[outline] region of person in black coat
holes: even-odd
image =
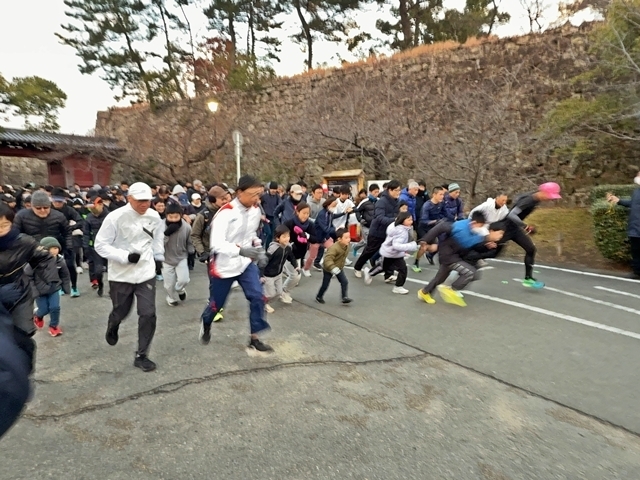
[[[73,237],[77,237],[81,239],[83,234],[82,229],[84,220],[80,214],[71,206],[67,204],[67,200],[68,194],[62,189],[58,187],[53,189],[51,199],[53,209],[58,211],[64,215],[68,223],[68,228],[71,233],[71,241],[66,243],[60,242],[62,249],[61,253],[63,254],[70,275],[71,283],[71,297],[74,298],[80,296],[77,286],[77,276],[79,272],[77,270],[78,265],[76,265],[74,252]]]
[[[402,190],[401,183],[395,179],[387,183],[386,189],[380,196],[378,200],[375,204],[374,213],[374,217],[370,229],[366,247],[354,266],[355,274],[360,279],[362,268],[379,250],[386,237],[386,230],[389,225],[394,222],[399,210],[398,198]]]

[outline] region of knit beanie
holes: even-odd
[[[448,190],[449,192],[453,192],[459,190],[460,190],[460,188],[459,184],[455,183],[451,183],[450,185],[449,183]]]
[[[278,188],[278,186],[277,182],[273,181],[269,183],[269,189],[274,189],[274,190]]]
[[[168,215],[169,214],[173,214],[177,213],[182,215],[183,211],[182,207],[178,204],[174,202],[168,202],[167,205],[165,213]]]
[[[51,247],[56,247],[61,250],[61,248],[60,244],[56,238],[52,237],[45,237],[40,241],[40,245],[46,249],[53,248]]]
[[[32,194],[31,199],[31,205],[34,207],[51,207],[51,201],[47,193],[39,190]]]

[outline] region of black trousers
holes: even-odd
[[[396,270],[398,273],[395,286],[400,287],[406,283],[407,273],[408,269],[404,258],[388,258],[384,257],[381,265],[376,266],[371,270],[370,274],[374,276],[382,272],[384,272],[385,279],[391,277]]]
[[[18,418],[30,394],[29,374],[32,370],[33,357],[29,358],[30,353],[21,346],[12,334],[10,325],[11,319],[8,315],[0,320],[2,326],[0,332],[0,438],[6,433]],[[35,343],[21,331],[17,334],[21,339],[32,344],[31,348],[35,349]],[[31,351],[31,356],[35,352]]]
[[[629,237],[632,259],[631,265],[633,269],[633,271],[636,275],[640,275],[640,237]]]
[[[72,249],[68,249],[64,251],[64,255],[65,262],[69,271],[71,287],[75,290],[77,287],[77,274],[75,262],[75,253]]]
[[[358,271],[362,270],[367,261],[369,260],[377,253],[384,242],[385,238],[372,237],[370,234],[367,240],[367,244],[364,250],[354,265],[354,269]]]
[[[87,250],[88,258],[89,271],[90,281],[97,280],[99,284],[103,284],[103,279],[105,260],[97,254],[96,250],[92,248]]]
[[[128,316],[132,309],[134,296],[137,302],[137,313],[139,317],[138,324],[138,346],[137,355],[147,355],[155,333],[157,320],[155,303],[156,289],[156,280],[153,278],[145,282],[138,284],[110,281],[110,295],[112,302],[112,310],[109,316],[108,322],[110,327],[118,325]]]

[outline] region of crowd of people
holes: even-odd
[[[334,276],[340,284],[339,301],[346,306],[352,303],[345,267],[354,263],[353,274],[367,286],[381,273],[394,294],[406,295],[407,263],[418,273],[423,256],[432,265],[437,255],[440,267],[432,280],[416,293],[420,300],[433,305],[436,289],[445,302],[465,307],[462,291],[485,265],[484,260],[498,255],[510,239],[525,250],[525,287],[541,288],[545,285],[532,276],[536,249],[529,235],[535,231],[525,219],[542,202],[560,198],[560,186],[552,182],[540,185],[536,191],[518,196],[509,210],[505,193],[499,193],[466,213],[457,182],[428,189],[425,181],[375,183],[355,194],[347,183],[329,190],[326,185],[299,182],[284,188],[276,182],[264,184],[252,176],[243,176],[234,190],[225,184],[204,185],[202,181],[172,186],[125,182],[113,187],[73,185],[67,188],[29,184],[17,190],[3,185],[0,201],[0,367],[12,368],[16,380],[32,373],[35,356],[34,333],[47,323],[50,336],[62,336],[60,296],[80,297],[79,276],[88,272],[88,284],[97,296],[104,296],[106,274],[112,307],[104,337],[109,345],[118,344],[120,323],[129,315],[136,298],[138,319],[138,345],[133,365],[148,373],[157,367],[148,356],[156,327],[156,283],[163,283],[166,303],[173,308],[186,300],[190,274],[197,262],[206,264],[209,278],[209,299],[200,317],[200,342],[209,344],[212,324],[223,319],[226,300],[232,287],[240,287],[249,303],[250,336],[246,347],[250,355],[266,355],[274,350],[259,338],[269,327],[266,315],[274,313],[276,302],[292,303],[292,293],[303,277],[323,274],[315,299],[322,305]],[[12,390],[7,401],[14,407],[24,400],[29,385],[0,382],[0,389]]]

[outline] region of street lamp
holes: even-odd
[[[217,149],[217,140],[216,121],[216,117],[215,115],[219,108],[219,104],[215,99],[211,99],[207,101],[207,106],[210,111],[214,114],[213,121],[213,138],[214,152],[215,174],[216,178],[215,179],[216,183],[220,181],[219,174],[219,169]]]

